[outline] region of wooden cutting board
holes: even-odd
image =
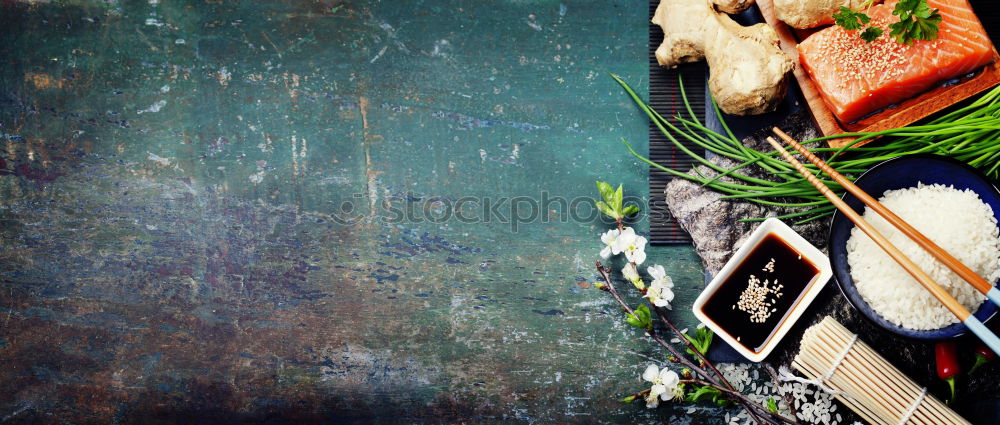
[[[997,85],[1000,81],[1000,57],[994,45],[994,62],[973,74],[959,78],[956,82],[944,83],[930,90],[854,122],[846,123],[839,121],[829,109],[812,80],[798,62],[797,43],[813,32],[808,30],[797,30],[786,25],[776,18],[772,0],[758,0],[757,4],[766,22],[776,30],[783,50],[792,57],[796,64],[794,74],[816,125],[823,135],[833,135],[851,132],[863,132],[878,131],[908,125],[931,115],[948,107]],[[841,147],[855,139],[846,137],[828,141],[831,147]]]

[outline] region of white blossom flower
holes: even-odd
[[[612,254],[616,255],[621,253],[621,250],[615,251],[615,242],[618,238],[622,231],[616,229],[609,230],[601,236],[601,240],[606,246],[601,250],[600,255],[603,259],[607,259]]]
[[[665,279],[669,280],[670,278],[666,273],[662,265],[655,264],[647,268],[647,271],[652,278],[654,283],[659,280]]]
[[[629,227],[624,227],[622,231],[620,232],[613,245],[613,252],[622,252],[636,235],[633,228]]]
[[[622,270],[623,277],[630,282],[634,284],[637,282],[641,282],[641,277],[640,277],[636,268],[634,264],[627,263]]]
[[[621,233],[615,241],[612,250],[618,252],[624,252],[629,262],[633,262],[637,265],[641,264],[646,260],[646,255],[644,251],[647,240],[643,237],[635,234],[634,228],[626,227]]]
[[[654,265],[647,268],[647,271],[653,279],[644,297],[648,298],[651,303],[656,306],[670,308],[670,303],[674,297],[674,293],[672,292],[673,284],[672,279],[666,275],[664,268],[660,265]]]
[[[684,392],[683,385],[680,385],[678,381],[678,384],[669,389],[670,395],[665,401],[670,400],[677,400],[679,401],[683,400]],[[663,396],[661,394],[661,399]],[[676,375],[676,373],[673,374]],[[679,382],[679,376],[678,379]]]
[[[679,388],[680,380],[679,375],[675,372],[666,368],[661,370],[655,365],[650,364],[641,376],[644,380],[653,383],[649,393],[645,399],[647,403],[647,408],[656,408],[661,400],[666,401],[682,396],[683,390]]]

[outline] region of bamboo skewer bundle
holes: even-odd
[[[811,381],[831,391],[835,398],[850,408],[871,424],[881,425],[924,424],[952,425],[969,423],[902,373],[876,352],[831,317],[825,317],[822,321],[806,330],[801,342],[800,349],[791,365]]]

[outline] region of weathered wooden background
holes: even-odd
[[[590,288],[603,224],[582,197],[593,197],[595,179],[624,183],[628,194],[647,194],[647,168],[634,162],[617,141],[623,137],[645,147],[647,123],[606,73],[616,72],[644,91],[647,72],[647,4],[620,0],[449,1],[3,0],[0,14],[0,406],[2,423],[524,422],[529,423],[678,421],[685,408],[650,411],[613,400],[643,387],[641,369],[662,354],[622,323],[604,294]],[[679,285],[676,313],[682,319],[702,281],[699,260],[688,247],[650,249],[650,261],[664,263]]]

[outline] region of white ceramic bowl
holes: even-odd
[[[803,238],[779,219],[769,218],[760,224],[703,291],[693,305],[693,314],[702,322],[737,351],[751,361],[760,362],[774,349],[827,283],[833,274],[830,260],[818,249]],[[817,268],[819,275],[806,289],[799,301],[792,306],[791,310],[777,326],[776,330],[758,351],[752,351],[739,342],[721,326],[705,314],[703,310],[704,305],[753,250],[769,234],[774,234],[783,240]],[[745,314],[739,311],[732,314]]]

